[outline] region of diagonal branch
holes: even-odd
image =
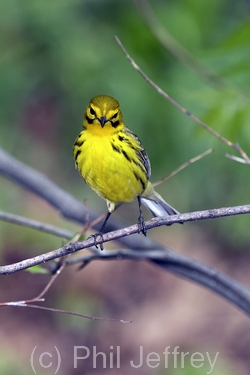
[[[84,241],[72,242],[56,250],[27,259],[10,265],[0,266],[0,275],[6,275],[38,265],[69,254],[77,252],[86,248],[90,248],[110,241],[119,240],[122,238],[126,238],[134,234],[138,234],[138,224],[136,224],[131,226],[95,237],[91,236]],[[184,223],[190,221],[195,221],[218,218],[250,213],[250,205],[239,206],[207,210],[162,217],[157,217],[145,222],[145,228],[147,231],[153,228],[161,226],[169,226],[175,223]],[[166,249],[155,242],[155,247],[152,246],[150,250],[157,251],[165,251],[169,254],[173,254],[176,258],[176,253],[169,249]],[[139,252],[147,250],[141,247],[137,248],[134,245],[133,250]],[[139,239],[143,239],[143,235],[138,235]]]
[[[90,223],[99,217],[99,213],[89,208],[86,211],[86,205],[72,196],[49,179],[48,177],[32,168],[17,160],[0,147],[0,174],[20,185],[35,194],[55,208],[62,216],[69,220],[77,222],[83,225],[86,224],[86,217],[88,216]],[[137,237],[129,237],[120,240],[124,246],[131,248],[144,248],[161,247],[161,245],[157,244],[149,238],[138,239]],[[107,231],[117,230],[125,225],[111,217],[105,227]],[[93,225],[93,229],[100,230],[100,223]]]
[[[166,176],[160,180],[152,184],[154,187],[159,185],[166,181],[174,176],[182,170],[191,164],[199,160],[205,156],[213,152],[213,148],[211,148],[206,151],[193,158],[192,158],[183,164]]]
[[[245,287],[233,279],[214,269],[205,265],[169,250],[157,250],[145,251],[121,250],[119,251],[96,251],[94,254],[85,256],[78,259],[74,259],[67,261],[68,265],[79,263],[86,265],[90,262],[96,260],[108,260],[112,259],[119,260],[129,259],[136,260],[146,260],[151,262],[165,270],[169,271],[175,274],[195,282],[215,292],[234,304],[248,315],[250,315],[250,291]],[[43,255],[43,260],[48,259],[52,259],[59,256],[75,252],[87,246],[88,240],[83,242],[73,243],[49,253]],[[40,256],[9,266],[4,266],[0,267],[0,272],[4,275],[3,270],[18,270],[25,268],[24,266],[31,266],[31,263],[39,264],[37,261]]]
[[[14,214],[11,214],[6,212],[0,211],[0,220],[1,220],[15,224],[28,227],[34,229],[48,233],[59,237],[67,239],[71,239],[72,238],[74,234],[71,232],[65,229],[59,228],[52,225],[46,224],[29,218]]]
[[[114,37],[114,38],[126,57],[133,67],[144,79],[148,83],[161,95],[166,99],[173,105],[178,109],[211,134],[222,142],[231,147],[239,152],[242,157],[246,162],[246,164],[250,164],[250,159],[243,149],[242,149],[238,143],[233,143],[218,133],[186,109],[183,107],[155,83],[149,78],[135,62],[129,54],[117,36]]]

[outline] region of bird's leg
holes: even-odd
[[[107,222],[111,214],[111,212],[108,212],[103,223],[101,228],[99,234],[103,234],[104,229]]]
[[[101,236],[103,242],[103,232],[106,224],[111,214],[111,212],[108,212],[105,218],[101,228],[99,232],[96,233],[89,236],[89,238],[92,237],[94,237],[95,245],[96,248],[98,248],[96,241],[97,241],[98,236]],[[100,249],[103,250],[103,243],[100,244]]]
[[[147,232],[146,230],[145,225],[145,224],[142,212],[141,197],[139,196],[137,197],[138,201],[139,209],[138,226],[138,233],[143,233],[145,237]]]

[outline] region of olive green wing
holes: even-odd
[[[146,172],[147,180],[150,178],[151,174],[151,168],[150,161],[146,152],[142,144],[137,135],[132,132],[129,128],[125,127],[124,132],[124,134],[128,136],[124,139],[129,146],[134,150],[139,160],[142,164],[144,167]]]

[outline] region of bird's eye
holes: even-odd
[[[118,113],[117,111],[110,119],[111,120],[113,120],[117,117]]]
[[[96,113],[92,107],[90,107],[90,113],[91,115],[96,116]]]

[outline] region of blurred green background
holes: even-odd
[[[100,0],[36,0],[32,1],[2,0],[0,6],[0,145],[15,157],[47,175],[65,189],[81,200],[88,198],[88,204],[101,212],[105,210],[105,203],[98,199],[85,185],[75,170],[72,154],[72,145],[80,130],[85,107],[93,96],[103,94],[114,96],[120,102],[125,122],[139,137],[147,150],[152,166],[152,181],[156,181],[169,173],[186,161],[213,146],[215,151],[205,158],[190,166],[157,189],[169,203],[182,212],[249,203],[248,194],[249,168],[226,158],[225,153],[236,153],[204,130],[175,108],[146,83],[128,62],[112,36],[117,35],[131,55],[149,77],[178,102],[230,141],[240,144],[245,151],[249,154],[250,122],[250,67],[250,5],[249,1],[210,0],[162,0],[150,1],[153,13],[168,33],[175,38],[171,53],[163,48],[146,26],[138,6],[145,6],[144,2]],[[168,238],[162,231],[160,240],[185,251],[184,245],[197,236],[210,245],[214,257],[221,262],[232,260],[224,268],[231,270],[236,259],[243,259],[244,264],[250,238],[248,216],[202,222],[179,228],[170,228]],[[30,256],[61,246],[58,240],[29,230],[0,223],[0,240],[3,263],[22,259],[24,253]],[[3,210],[28,216],[39,220],[77,230],[77,226],[65,222],[45,204],[35,197],[1,177],[0,203]],[[105,306],[110,302],[103,290],[82,285],[73,296],[62,288],[55,291],[50,301],[52,305],[59,304],[80,308],[79,296],[83,293],[84,307],[105,315],[98,302],[101,297]],[[185,56],[180,62],[173,54],[178,52],[178,42],[191,53],[196,60],[218,75],[218,79],[207,79],[196,70],[189,70]],[[74,336],[68,320],[56,317],[45,319],[43,313],[31,312],[32,317],[41,316],[46,326],[56,320],[67,326],[67,335]],[[91,322],[91,328],[78,320],[73,325],[83,325],[83,332],[89,332],[87,337],[97,337],[102,330]],[[7,281],[3,280],[3,300],[11,300]],[[132,286],[127,290],[127,266],[121,266],[124,273],[123,288],[134,294]],[[226,360],[218,374],[229,373],[230,364]],[[129,223],[136,221],[137,210],[131,215],[124,209]],[[247,362],[244,356],[240,359],[236,356],[243,374]],[[192,349],[200,343],[190,338],[189,342],[182,341]],[[28,275],[28,282],[36,283],[38,275]],[[199,245],[201,255],[210,260],[204,248]],[[181,232],[183,244],[177,243],[175,236]],[[117,307],[106,310],[118,315],[121,310]],[[11,289],[15,289],[17,275],[9,278],[14,283]],[[171,276],[161,274],[160,279],[172,280]],[[212,338],[207,344],[209,348],[214,346]],[[115,337],[116,328],[112,326],[112,333]],[[119,304],[124,298],[119,293]],[[12,310],[13,320],[17,312]],[[143,273],[143,264],[138,269]],[[109,273],[115,265],[111,263]]]
[[[72,143],[80,130],[84,110],[92,96],[105,93],[116,97],[120,102],[126,124],[139,135],[150,157],[153,182],[169,173],[181,164],[212,146],[216,149],[213,154],[188,168],[159,189],[169,202],[181,212],[248,203],[248,168],[225,158],[225,153],[233,151],[205,131],[175,108],[146,83],[128,62],[112,37],[117,34],[135,60],[149,76],[180,104],[208,123],[211,127],[233,142],[239,142],[247,153],[248,148],[250,109],[249,102],[249,63],[250,47],[249,4],[245,2],[212,1],[207,4],[202,1],[156,1],[151,4],[158,19],[172,36],[201,62],[219,76],[228,81],[225,87],[212,85],[190,70],[161,47],[146,27],[133,2],[109,1],[37,1],[31,2],[2,1],[0,14],[1,40],[0,83],[2,88],[0,98],[1,142],[11,154],[53,177],[56,181],[80,198],[93,197],[74,171],[72,157]],[[221,239],[227,241],[229,225],[231,229],[229,242],[234,241],[238,245],[249,238],[246,218],[238,218],[232,221],[228,219],[211,224],[215,231],[220,226]]]

